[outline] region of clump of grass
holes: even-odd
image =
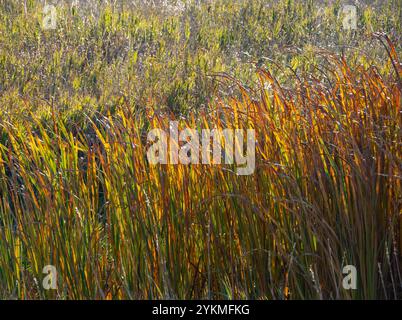
[[[401,263],[401,140],[401,64],[397,56],[401,48],[401,6],[398,0],[372,5],[359,4],[359,30],[345,32],[339,18],[340,2],[287,1],[261,1],[185,1],[185,6],[160,8],[145,6],[131,7],[132,2],[85,1],[85,10],[58,3],[58,29],[50,31],[41,29],[43,2],[0,0],[0,298],[43,299],[253,298],[260,299],[400,299],[402,290]],[[146,159],[146,133],[153,128],[168,128],[170,120],[179,120],[181,128],[255,128],[257,169],[252,176],[236,177],[232,165],[151,166]],[[43,266],[51,264],[58,269],[58,290],[46,292],[41,285]],[[344,290],[342,283],[344,265],[355,265],[358,272],[358,290]]]
[[[396,79],[402,74],[396,53],[390,56],[398,74],[382,75],[375,66],[352,68],[345,59],[329,53],[315,52],[322,59],[315,72],[294,73],[294,87],[285,87],[274,75],[274,70],[262,68],[257,71],[258,84],[252,90],[227,77],[220,80],[237,85],[238,97],[224,98],[210,105],[208,111],[191,112],[180,119],[172,112],[155,109],[134,109],[123,98],[117,102],[113,112],[89,114],[75,126],[56,116],[54,111],[46,122],[33,112],[26,120],[1,123],[0,163],[0,296],[25,299],[48,298],[85,299],[130,298],[307,299],[400,298],[402,280],[399,267],[401,243],[401,89]],[[152,128],[166,128],[172,119],[179,120],[181,127],[202,128],[255,128],[257,140],[256,152],[257,166],[254,175],[240,177],[235,175],[230,165],[211,166],[201,165],[151,166],[146,159],[146,132]],[[43,290],[39,282],[43,265],[54,264],[58,271],[58,291],[51,293]],[[342,288],[342,270],[345,265],[355,265],[358,271],[358,290],[349,291]],[[389,42],[388,51],[397,53]]]

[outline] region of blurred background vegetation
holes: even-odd
[[[53,106],[60,117],[71,117],[76,123],[83,113],[113,111],[123,100],[135,109],[150,106],[181,114],[204,108],[219,94],[231,93],[227,87],[220,87],[216,74],[224,72],[250,86],[256,81],[256,67],[271,67],[277,64],[284,67],[276,72],[278,79],[285,82],[291,71],[285,67],[289,66],[298,74],[313,71],[319,62],[315,49],[326,50],[347,56],[350,65],[373,64],[382,67],[385,73],[391,70],[387,55],[380,43],[369,36],[376,31],[386,32],[399,49],[401,45],[402,28],[401,24],[402,6],[399,0],[358,2],[358,30],[345,31],[342,26],[342,13],[343,1],[282,0],[274,1],[239,1],[227,0],[205,1],[101,1],[97,0],[81,1],[63,0],[46,2],[57,7],[57,29],[45,31],[42,27],[45,1],[25,0],[0,0],[0,114],[4,119],[27,115],[27,109],[43,116],[49,115],[49,104]]]

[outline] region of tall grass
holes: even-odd
[[[100,20],[80,29],[70,16],[61,21],[63,28],[52,34],[28,26],[16,2],[2,0],[4,14],[0,23],[1,47],[10,50],[0,52],[1,81],[0,148],[0,297],[26,299],[146,299],[167,298],[266,299],[394,299],[401,297],[402,287],[401,265],[402,141],[401,116],[402,70],[398,55],[401,42],[382,34],[366,38],[367,52],[332,47],[329,51],[302,44],[321,22],[329,35],[335,14],[333,5],[321,17],[311,1],[296,14],[299,3],[281,0],[274,8],[243,3],[225,7],[225,1],[185,9],[193,12],[193,30],[188,21],[188,38],[180,38],[180,19],[174,16],[166,19],[156,15],[146,21],[141,13],[117,14],[110,5],[103,9]],[[168,128],[170,120],[179,121],[181,128],[254,128],[256,132],[256,170],[251,176],[236,176],[233,165],[149,165],[147,158],[147,133],[153,128]],[[58,270],[58,290],[44,290],[42,268],[53,264]],[[358,290],[344,290],[342,268],[347,265],[357,266]],[[284,41],[276,52],[288,52],[277,59],[263,49],[273,34]],[[396,14],[381,19],[367,8],[366,24],[377,27],[399,19]],[[252,64],[224,54],[234,48],[239,52],[247,46]],[[333,37],[363,39],[366,35],[347,35],[337,32]],[[27,16],[34,15],[35,1],[27,1]],[[278,27],[264,31],[259,26],[264,21]],[[167,45],[171,38],[181,51]],[[287,42],[301,45],[285,49]],[[324,36],[321,41],[334,41]]]

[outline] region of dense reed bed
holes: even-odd
[[[237,176],[230,166],[182,165],[166,165],[152,166],[147,163],[144,133],[151,128],[166,128],[173,115],[153,112],[137,113],[122,103],[116,113],[87,119],[88,128],[70,127],[56,117],[45,123],[2,123],[0,202],[1,270],[1,294],[25,298],[49,297],[36,284],[44,264],[54,264],[59,271],[59,298],[396,298],[401,291],[401,277],[398,263],[401,198],[401,87],[395,78],[381,76],[375,68],[351,70],[345,61],[323,53],[326,61],[325,81],[295,77],[296,87],[290,91],[282,87],[267,70],[259,70],[260,87],[251,93],[239,84],[242,97],[219,102],[207,112],[180,121],[181,126],[193,128],[256,128],[256,172],[249,176]],[[354,264],[359,271],[359,290],[346,291],[342,287],[342,266]]]
[[[159,298],[196,299],[401,299],[402,132],[400,38],[379,33],[372,36],[370,31],[392,29],[402,9],[391,1],[379,12],[366,8],[360,22],[366,27],[352,34],[332,31],[337,3],[321,12],[310,2],[279,1],[274,7],[266,7],[259,2],[246,4],[219,2],[186,7],[187,15],[163,17],[156,14],[145,19],[142,12],[118,14],[108,5],[97,21],[78,22],[74,12],[61,19],[61,28],[54,32],[43,32],[38,25],[29,26],[23,16],[36,17],[35,2],[27,0],[25,9],[16,2],[1,0],[3,15],[0,20],[0,155],[0,298],[39,299],[155,299]],[[256,129],[256,167],[253,175],[236,176],[234,165],[151,165],[147,158],[147,133],[154,128],[168,129],[172,120],[179,122],[181,128]],[[43,269],[48,264],[57,268],[57,290],[45,290],[42,285]],[[342,284],[346,264],[357,268],[357,290],[345,290]],[[320,49],[305,43],[308,34],[316,39]],[[348,39],[356,43],[355,50],[347,50]],[[332,41],[341,45],[323,48]],[[282,41],[274,48],[274,39]],[[260,29],[265,22],[270,28]]]

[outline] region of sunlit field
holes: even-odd
[[[402,299],[402,107],[402,1],[372,1],[253,0],[167,1],[126,0],[116,1],[78,1],[0,0],[0,299]],[[228,140],[217,138],[221,163],[196,162],[194,148],[188,153],[189,163],[183,161],[155,164],[149,159],[150,133],[157,129],[170,133],[173,123],[181,130],[190,128],[201,134],[202,129],[254,131],[253,148],[246,151],[254,160],[251,173],[238,174],[238,157],[228,161]],[[168,153],[181,148],[189,138],[169,144]],[[231,146],[236,152],[247,143],[245,139]]]

